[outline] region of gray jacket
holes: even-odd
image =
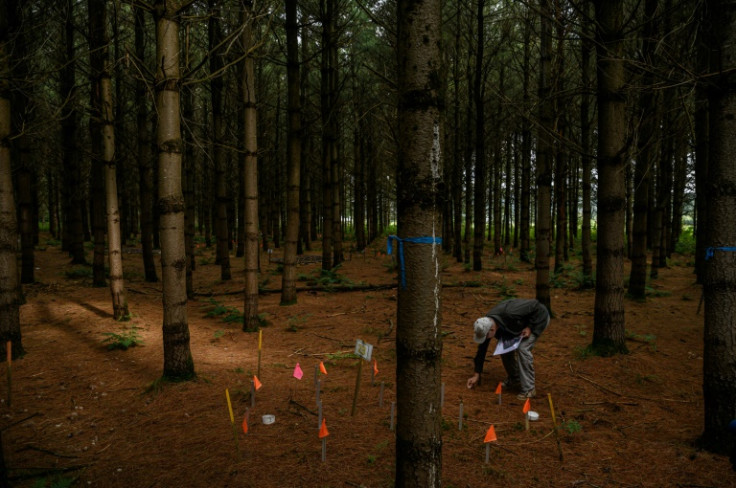
[[[545,306],[535,299],[510,299],[500,303],[486,314],[496,322],[501,331],[511,335],[519,335],[525,327],[529,327],[534,335],[539,336],[547,326],[549,319],[549,313]]]

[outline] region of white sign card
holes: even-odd
[[[355,349],[355,354],[360,357],[367,361],[371,360],[373,345],[366,343],[359,339],[357,339]]]

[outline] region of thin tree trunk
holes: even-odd
[[[636,160],[634,180],[634,208],[633,241],[631,256],[631,268],[628,293],[635,299],[644,300],[646,296],[647,262],[647,223],[652,161],[656,154],[655,97],[652,86],[653,80],[652,70],[647,69],[642,78],[642,90],[639,97],[639,103],[641,124],[638,137],[638,154]],[[658,0],[646,0],[645,4],[642,55],[645,63],[653,68],[654,64],[653,58],[657,39],[657,32],[655,15]]]
[[[626,148],[625,115],[624,68],[622,56],[623,50],[623,0],[595,0],[598,89],[598,173],[599,177],[598,192],[598,208],[597,273],[594,315],[594,332],[592,346],[600,355],[611,355],[626,352],[625,333],[623,270],[625,198],[624,173]]]
[[[520,217],[520,248],[519,253],[521,262],[530,263],[530,206],[531,184],[531,165],[532,135],[530,119],[529,95],[530,63],[530,42],[532,26],[532,19],[530,13],[532,9],[530,4],[525,11],[524,40],[522,85],[523,95],[523,113],[521,133],[521,188]]]
[[[184,235],[185,205],[181,189],[182,167],[181,155],[182,147],[180,120],[180,79],[178,2],[158,0],[154,7],[156,26],[156,110],[158,115],[157,138],[159,169],[159,199],[158,206],[160,210],[161,258],[163,297],[163,316],[164,378],[176,380],[187,380],[195,375],[194,364],[190,349],[190,338],[187,315],[187,301],[185,275],[186,259]]]
[[[483,105],[483,69],[484,27],[483,23],[485,0],[477,0],[476,26],[477,25],[474,81],[475,109],[476,114],[475,125],[475,157],[476,155],[474,178],[475,183],[474,192],[474,210],[473,271],[482,271],[482,260],[486,219],[485,220],[486,211],[485,206],[487,190],[486,181],[485,138],[485,113]]]
[[[210,59],[212,109],[214,140],[215,190],[215,231],[217,242],[217,259],[221,269],[221,280],[226,281],[231,279],[231,270],[229,254],[228,207],[228,199],[226,173],[225,125],[224,114],[223,75],[222,71],[224,64],[223,55],[218,48],[223,40],[220,0],[209,0],[209,5],[211,17],[208,24]]]
[[[195,147],[195,136],[193,132],[193,127],[197,126],[199,121],[194,119],[195,115],[194,104],[194,94],[191,87],[184,87],[185,91],[183,95],[183,120],[188,122],[183,128],[182,133],[184,148],[183,159],[183,166],[184,176],[182,184],[182,190],[185,201],[185,225],[186,293],[188,299],[192,299],[194,295],[194,272],[196,268],[195,243],[195,221],[196,201],[195,180],[196,170]],[[187,27],[184,38],[185,44],[183,52],[185,57],[184,64],[185,73],[190,70],[190,44],[191,36],[189,27]]]
[[[439,268],[440,244],[435,238],[429,243],[404,243],[406,287],[400,286],[398,294],[396,344],[397,366],[397,405],[399,412],[396,433],[396,469],[395,484],[396,488],[415,487],[438,488],[441,484],[442,451],[440,394],[442,341],[440,304],[441,288]],[[411,2],[399,0],[397,38],[398,66],[398,133],[402,134],[398,148],[397,192],[398,224],[397,234],[402,238],[425,237],[434,238],[440,230],[439,181],[441,174],[441,140],[439,100],[442,89],[440,44],[441,36],[441,12],[439,0],[420,0]]]
[[[281,305],[295,304],[297,300],[296,287],[296,252],[299,227],[299,192],[301,147],[302,139],[299,72],[297,8],[297,0],[286,0],[287,67],[288,119],[287,162],[287,220],[285,237],[283,275],[282,284]]]
[[[536,255],[535,259],[536,275],[536,297],[551,313],[550,286],[550,267],[551,197],[553,150],[552,138],[553,124],[553,103],[551,91],[551,69],[552,49],[551,26],[553,19],[553,13],[552,0],[540,0],[541,24],[540,47],[539,84],[539,117],[540,121],[537,138],[537,214],[535,232]]]
[[[12,359],[24,356],[20,323],[21,290],[18,271],[18,235],[16,211],[13,188],[10,142],[11,134],[11,102],[10,97],[11,59],[10,55],[14,47],[12,39],[20,27],[19,17],[6,0],[0,0],[0,340],[3,344],[12,341]]]
[[[65,35],[65,64],[62,70],[62,91],[61,95],[69,100],[62,119],[63,171],[63,179],[62,190],[65,221],[63,226],[64,246],[71,256],[73,264],[86,264],[84,245],[84,230],[83,226],[84,194],[80,189],[82,182],[81,157],[77,142],[77,135],[79,118],[76,108],[77,99],[76,78],[76,59],[74,37],[75,28],[74,23],[74,4],[73,0],[66,0]]]
[[[583,19],[581,23],[581,75],[582,93],[580,105],[581,141],[581,162],[582,210],[581,233],[581,250],[583,266],[582,271],[583,276],[582,287],[588,288],[593,286],[592,245],[591,228],[591,169],[592,163],[590,137],[590,92],[591,88],[590,75],[590,61],[593,50],[592,34],[588,26],[594,24],[586,19],[590,14],[589,3],[583,2]]]
[[[332,129],[331,118],[333,117],[330,94],[330,47],[333,41],[333,26],[334,0],[320,0],[320,10],[322,22],[322,45],[320,95],[321,101],[322,139],[322,165],[323,187],[322,198],[323,202],[322,257],[322,269],[328,270],[333,268],[333,198],[334,194],[332,178],[332,144],[334,137],[331,133]]]
[[[257,121],[252,28],[253,19],[252,12],[252,2],[244,3],[242,43],[246,56],[243,65],[242,85],[244,118],[244,179],[243,184],[245,191],[245,281],[243,331],[257,330],[260,324],[258,317],[258,281],[259,259],[258,228],[259,219],[258,212],[258,177],[257,154]]]
[[[100,153],[101,176],[104,182],[103,186],[108,240],[109,285],[112,297],[113,315],[115,320],[126,318],[128,314],[123,275],[120,218],[120,212],[117,193],[117,179],[115,155],[115,135],[112,94],[112,85],[109,68],[109,38],[107,32],[107,20],[106,3],[101,0],[88,0],[90,35],[90,46],[94,53],[92,66],[93,90],[99,94],[96,98],[97,105],[92,109],[99,118],[99,125],[94,128],[100,132],[90,134],[95,138],[99,138],[101,142]]]
[[[137,103],[138,159],[140,205],[141,239],[145,278],[146,282],[157,282],[158,278],[153,253],[153,236],[154,232],[153,217],[154,198],[153,179],[153,146],[152,142],[153,126],[149,95],[145,80],[140,79],[136,81],[136,92],[135,96]],[[141,7],[136,7],[135,16],[135,45],[137,58],[142,61],[146,60],[145,37],[145,21],[146,11]]]

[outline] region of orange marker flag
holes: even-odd
[[[527,414],[529,412],[530,408],[530,400],[528,397],[525,402],[522,410],[524,414]]]
[[[491,425],[486,434],[484,439],[484,443],[487,443],[497,441],[497,438],[494,427],[495,426]]]
[[[495,394],[499,395],[502,394],[502,382],[499,382],[499,383],[495,391]]]
[[[374,358],[373,367],[374,376],[378,375],[379,371],[377,366],[377,362]]]
[[[243,420],[242,425],[243,432],[246,434],[248,433],[248,426],[247,419],[247,415],[246,415]]]
[[[262,386],[262,384],[259,380],[255,374],[253,378],[254,386],[256,391],[260,390]]]
[[[329,436],[329,432],[326,426],[326,422],[324,418],[323,418],[321,426],[319,430],[319,434],[318,435],[320,439],[322,439],[328,436]]]
[[[321,361],[320,360],[319,368],[321,373],[326,375],[328,374],[323,362]]]

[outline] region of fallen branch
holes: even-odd
[[[317,416],[318,416],[318,414],[307,407],[292,399],[289,400],[290,405],[293,405],[300,408],[305,411],[312,415]]]
[[[666,401],[670,402],[685,403],[692,403],[692,400],[683,400],[667,398],[652,398],[633,395],[629,395],[618,392],[599,384],[588,378],[582,375],[577,373],[573,373],[573,375],[582,379],[590,383],[604,391],[608,392],[617,396],[642,400],[654,402]]]

